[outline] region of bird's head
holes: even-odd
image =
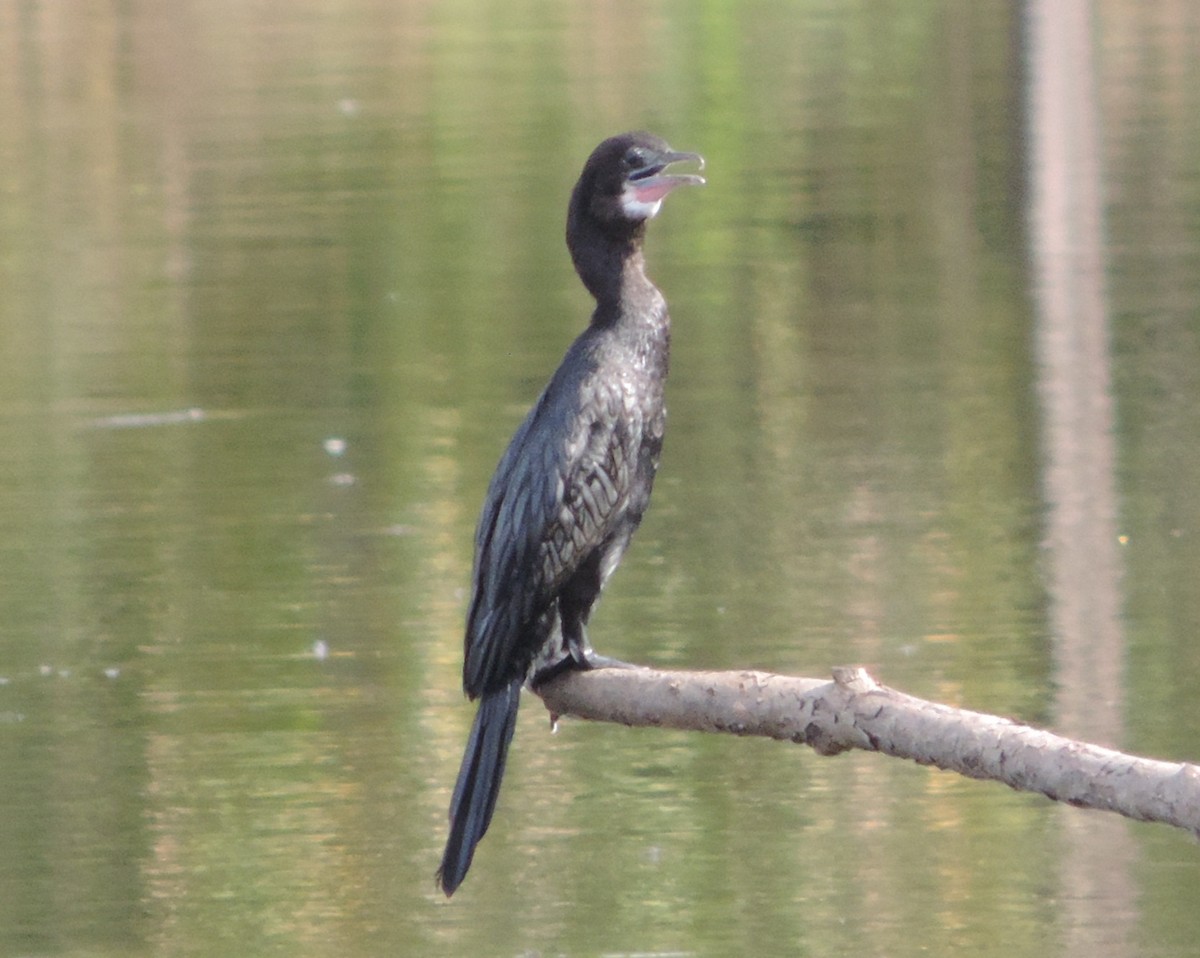
[[[694,173],[668,173],[667,168],[680,162],[692,162],[704,169],[704,160],[699,154],[675,151],[661,138],[647,132],[631,132],[609,138],[597,146],[586,162],[572,198],[572,211],[592,218],[604,227],[643,223],[657,214],[665,197],[678,186],[704,184],[704,178]]]

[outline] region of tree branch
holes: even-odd
[[[1200,834],[1200,766],[1141,758],[1066,738],[997,717],[922,700],[878,684],[864,669],[834,668],[832,682],[751,671],[725,672],[686,672],[637,668],[568,672],[536,688],[550,713],[629,725],[762,736],[809,745],[825,756],[856,748],[878,752],[978,778],[1000,781],[1017,790],[1036,792],[1073,805],[1113,811],[1137,820],[1162,822]]]

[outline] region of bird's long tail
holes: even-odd
[[[504,688],[484,694],[480,702],[464,755],[450,805],[450,832],[437,878],[446,895],[450,896],[464,879],[471,863],[475,847],[487,831],[496,803],[505,767],[507,753],[515,728],[522,681],[516,678]]]

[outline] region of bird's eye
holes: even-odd
[[[647,155],[643,149],[639,147],[631,147],[626,153],[624,159],[625,166],[631,171],[641,169],[645,167],[650,163]]]

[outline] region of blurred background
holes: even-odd
[[[591,309],[562,244],[567,195],[588,152],[605,135],[644,127],[707,157],[708,187],[674,194],[649,232],[648,261],[674,315],[669,433],[652,509],[592,621],[598,651],[667,668],[753,668],[815,676],[854,662],[901,690],[1167,760],[1200,761],[1200,10],[1191,0],[865,1],[442,2],[44,3],[0,3],[0,954],[21,955],[1192,955],[1200,935],[1200,854],[1192,838],[870,754],[826,758],[784,744],[565,722],[555,736],[537,699],[526,698],[497,815],[465,885],[450,903],[434,887],[451,787],[473,711],[460,694],[461,641],[474,521],[495,460]]]

